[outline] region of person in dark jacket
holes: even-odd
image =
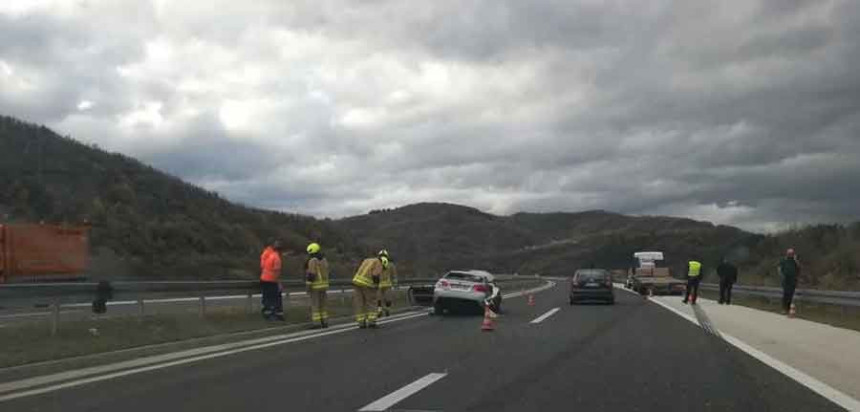
[[[724,258],[718,266],[716,270],[719,278],[719,289],[720,293],[718,303],[731,305],[731,299],[732,287],[737,281],[738,272],[736,267],[730,262]]]
[[[783,293],[782,306],[785,314],[789,314],[790,309],[796,289],[798,279],[801,272],[801,265],[797,257],[794,249],[791,248],[786,251],[786,256],[780,260],[777,266],[782,281]]]

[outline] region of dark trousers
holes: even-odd
[[[796,287],[796,282],[789,282],[783,282],[783,294],[782,305],[784,311],[788,312],[794,296]]]
[[[731,297],[733,282],[726,280],[721,280],[719,284],[720,292],[719,303],[724,303],[731,304]]]
[[[277,282],[268,282],[262,281],[260,282],[262,297],[262,313],[264,317],[271,317],[275,315],[282,316],[283,314],[283,307],[282,296]]]
[[[692,303],[696,304],[697,295],[698,297],[700,278],[696,277],[694,278],[689,278],[687,281],[687,285],[686,292],[684,300],[685,303],[689,301],[692,293]]]

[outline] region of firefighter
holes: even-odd
[[[689,300],[691,304],[695,305],[697,300],[699,285],[701,278],[702,263],[693,260],[688,262],[687,287],[685,296],[682,303],[687,304]],[[692,294],[692,299],[689,298]]]
[[[384,257],[388,260],[387,266],[383,270],[380,279],[380,283],[377,292],[377,313],[378,317],[386,316],[390,316],[390,313],[392,302],[389,298],[389,291],[397,284],[397,274],[396,267],[387,250],[381,250],[378,254],[379,258]]]
[[[360,328],[376,327],[377,313],[372,308],[372,303],[375,299],[381,279],[380,278],[384,268],[388,266],[388,259],[384,256],[378,256],[363,260],[353,278],[353,299],[356,322]]]
[[[280,277],[282,264],[280,255],[282,250],[281,242],[277,240],[272,240],[264,250],[261,255],[261,271],[260,282],[262,298],[262,315],[267,320],[284,320],[283,307],[281,292]]]
[[[315,328],[328,328],[327,291],[329,287],[329,265],[318,243],[310,243],[307,248],[308,258],[305,263],[306,286],[311,308],[311,320]]]

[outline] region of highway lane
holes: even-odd
[[[439,318],[428,316],[390,324],[378,330],[352,330],[328,336],[133,375],[0,403],[0,410],[29,411],[90,411],[269,410],[355,411],[433,373],[437,380],[393,406],[402,410],[495,411],[552,410],[839,410],[835,405],[675,315],[636,296],[619,292],[617,306],[595,305],[568,306],[565,291],[561,286],[537,295],[537,304],[530,308],[522,298],[505,300],[505,311],[494,332],[480,332],[480,318],[465,316]],[[538,323],[530,323],[555,307],[560,309]]]

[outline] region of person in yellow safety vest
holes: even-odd
[[[377,313],[372,308],[372,303],[376,297],[381,275],[384,269],[388,264],[388,259],[383,256],[368,258],[363,260],[355,274],[352,281],[353,285],[353,299],[355,315],[355,319],[360,328],[372,327],[376,327]]]
[[[377,295],[377,313],[378,317],[386,316],[390,316],[390,310],[393,302],[389,299],[388,292],[392,287],[396,286],[397,280],[397,274],[396,267],[387,250],[381,250],[378,254],[379,257],[386,257],[388,261],[387,267],[384,267],[380,278],[380,282]],[[385,306],[383,309],[383,302]]]
[[[693,260],[688,262],[687,287],[685,296],[683,300],[684,304],[690,303],[695,305],[699,289],[699,284],[701,280],[702,264],[697,261]],[[692,294],[692,299],[689,298]]]
[[[318,243],[310,243],[307,248],[308,258],[305,263],[305,270],[307,291],[309,298],[311,310],[311,320],[314,324],[314,328],[328,328],[327,295],[327,291],[329,287],[329,265]]]

